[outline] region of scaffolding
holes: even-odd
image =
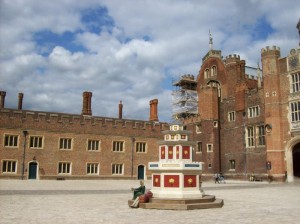
[[[172,83],[173,87],[172,98],[172,106],[173,104],[172,111],[173,119],[178,120],[193,116],[198,114],[198,96],[196,88],[197,88],[197,80],[196,82],[193,75],[182,75],[179,81],[176,81]]]

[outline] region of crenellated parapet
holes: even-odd
[[[227,56],[226,56],[224,60],[224,63],[227,64],[235,62],[240,62],[241,60],[240,59],[240,55],[235,54],[231,54]]]
[[[156,137],[161,135],[160,131],[169,129],[169,124],[162,122],[155,122],[139,120],[134,120],[113,118],[70,114],[32,111],[9,109],[2,109],[0,112],[0,127],[6,129],[13,129],[42,131],[53,132],[66,132],[82,134],[94,134],[117,135],[142,135],[146,137]]]
[[[266,47],[261,49],[261,55],[262,57],[269,56],[273,56],[280,57],[280,48],[276,46],[271,46],[273,47],[268,46]]]

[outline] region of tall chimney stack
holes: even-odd
[[[159,121],[158,118],[158,114],[157,116],[158,112],[157,114],[158,110],[157,111],[158,100],[156,99],[152,99],[154,100],[150,100],[150,114],[149,121]]]
[[[120,101],[119,106],[119,119],[122,119],[122,114],[123,106],[122,101]]]
[[[4,91],[0,91],[0,109],[4,109],[5,104],[5,100],[6,92]]]
[[[91,104],[92,92],[83,92],[83,102],[82,111],[82,115],[90,115],[90,116],[92,115]]]
[[[23,93],[19,93],[18,98],[18,110],[22,110],[23,99],[24,95]]]

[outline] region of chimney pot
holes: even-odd
[[[19,99],[18,102],[18,110],[22,110],[23,99],[24,95],[23,93],[19,93],[18,98]]]
[[[119,106],[119,119],[122,119],[122,114],[123,106],[122,101],[120,101]]]
[[[82,111],[82,115],[90,115],[90,116],[92,115],[91,104],[92,92],[88,92],[86,91],[84,92],[83,93],[83,102]]]
[[[4,109],[5,105],[5,100],[6,92],[4,91],[0,91],[0,109]]]
[[[154,100],[150,100],[150,114],[149,121],[159,121],[158,118],[158,108],[157,110],[158,100],[156,99],[152,99]]]

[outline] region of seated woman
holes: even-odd
[[[145,192],[144,180],[143,182],[141,179],[140,183],[140,187],[136,188],[131,188],[131,189],[133,192],[133,200],[134,200],[139,196],[144,194]]]

